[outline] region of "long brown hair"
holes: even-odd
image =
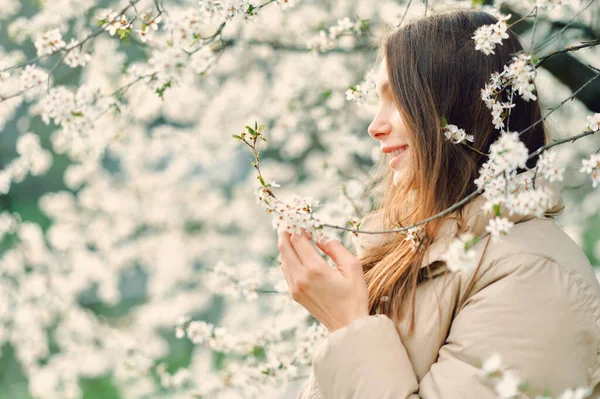
[[[487,12],[465,9],[452,9],[413,21],[391,32],[385,26],[379,59],[384,58],[395,103],[411,135],[412,161],[408,176],[397,188],[393,183],[393,171],[388,169],[382,183],[386,186],[383,199],[377,212],[382,212],[385,229],[407,226],[441,212],[476,190],[474,181],[487,157],[463,145],[453,144],[446,140],[442,131],[442,117],[475,137],[471,146],[483,153],[489,153],[489,146],[499,137],[499,131],[495,129],[490,112],[481,98],[481,91],[493,72],[501,72],[523,48],[516,35],[509,29],[508,38],[495,48],[495,54],[486,55],[476,49],[472,36],[478,27],[498,22],[496,18]],[[420,266],[424,251],[413,251],[404,234],[392,234],[378,246],[366,248],[360,258],[369,290],[369,307],[371,314],[382,312],[398,321],[405,317],[408,305],[411,310],[409,335],[414,332],[414,312],[416,289],[423,276]],[[525,102],[515,93],[508,131],[521,131],[542,117],[537,100]],[[540,123],[519,137],[532,153],[548,141],[544,124]],[[423,246],[427,247],[440,229],[443,219],[439,218],[424,225]],[[527,164],[528,168],[534,166],[537,159],[533,157]],[[462,217],[463,206],[452,217]]]

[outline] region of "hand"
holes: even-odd
[[[368,291],[361,264],[357,258],[344,248],[338,240],[330,240],[326,242],[317,241],[317,246],[334,261],[337,267],[333,269],[321,256],[311,242],[311,237],[303,230],[301,235],[288,233],[281,225],[278,230],[278,248],[280,252],[281,267],[293,299],[304,307],[331,332],[347,325],[356,319],[368,316]]]

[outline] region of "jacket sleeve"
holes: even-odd
[[[454,319],[445,342],[438,352],[438,359],[419,382],[415,374],[408,353],[391,319],[384,315],[372,315],[358,319],[329,335],[315,353],[312,366],[314,378],[323,399],[413,399],[469,398],[486,399],[499,397],[493,385],[481,375],[481,363],[494,353],[500,353],[504,363],[537,393],[541,394],[548,389],[556,396],[568,388],[597,385],[600,375],[598,356],[599,335],[598,326],[598,296],[593,294],[570,272],[562,269],[552,261],[541,259],[534,264],[495,279],[469,297]]]

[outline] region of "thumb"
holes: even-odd
[[[317,246],[335,262],[339,266],[346,267],[355,263],[360,265],[356,257],[345,248],[338,240],[333,239],[325,240],[327,239],[322,239],[316,241]]]

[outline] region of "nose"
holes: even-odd
[[[391,124],[376,118],[371,123],[368,128],[368,132],[373,139],[378,139],[380,140],[387,136],[391,132],[392,128]]]

